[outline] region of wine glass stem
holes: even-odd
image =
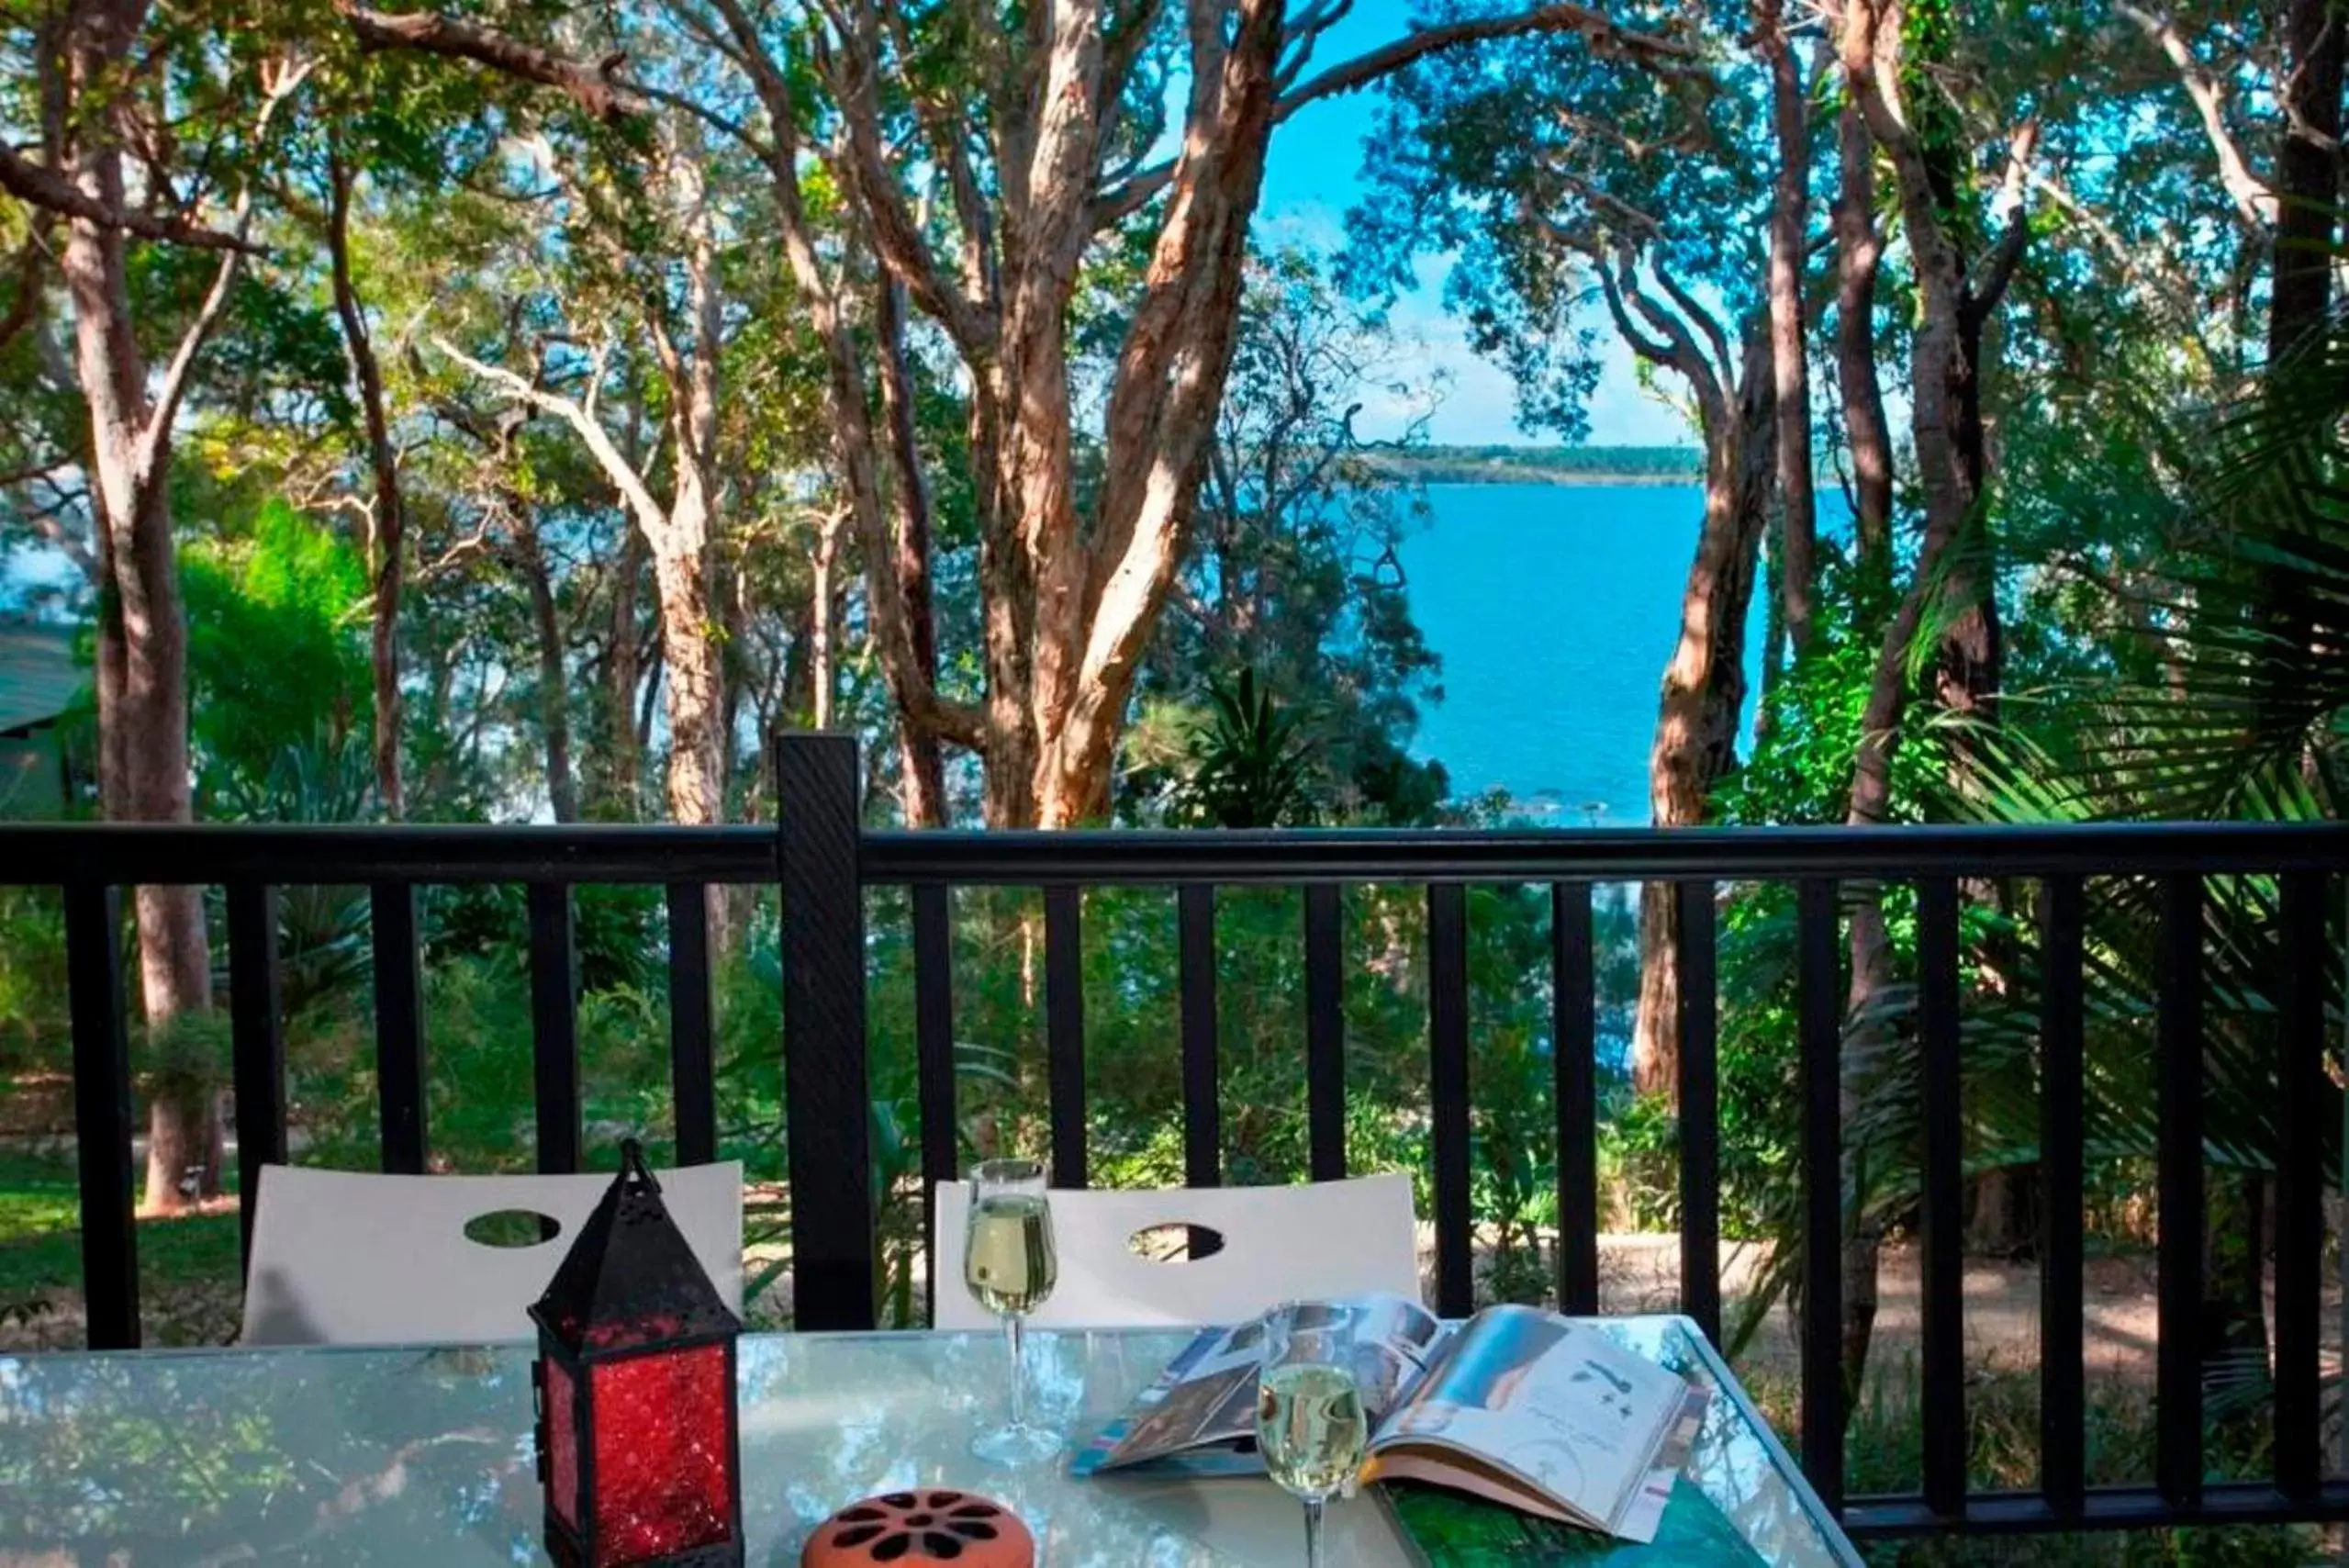
[[[1009,1395],[1010,1425],[1015,1430],[1026,1426],[1025,1410],[1023,1318],[1020,1315],[1012,1314],[1006,1316],[1011,1376]]]
[[[1303,1502],[1305,1527],[1306,1549],[1306,1568],[1322,1568],[1323,1559],[1324,1500],[1311,1497]]]

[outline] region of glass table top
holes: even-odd
[[[448,1567],[543,1562],[531,1425],[530,1346],[484,1349],[333,1349],[39,1355],[0,1359],[0,1559],[204,1568],[254,1562]],[[836,1507],[874,1492],[941,1485],[991,1495],[1023,1516],[1053,1568],[1183,1568],[1302,1562],[1300,1508],[1265,1481],[1069,1477],[1061,1463],[1012,1473],[969,1456],[970,1436],[1001,1417],[1007,1364],[997,1335],[903,1334],[744,1336],[738,1355],[746,1562],[766,1568],[793,1568],[803,1539]],[[1735,1383],[1684,1318],[1605,1319],[1607,1332],[1717,1391],[1688,1472],[1769,1562],[1801,1567],[1859,1562]],[[1189,1337],[1155,1330],[1031,1334],[1032,1413],[1081,1439],[1124,1408]],[[1331,1509],[1331,1561],[1368,1568],[1403,1568],[1411,1559],[1378,1503],[1366,1495]]]

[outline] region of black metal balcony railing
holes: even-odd
[[[104,1350],[139,1343],[129,1071],[117,936],[119,889],[142,883],[226,889],[236,1126],[248,1239],[257,1166],[286,1156],[274,900],[280,885],[366,884],[372,890],[378,1087],[385,1170],[425,1169],[425,1060],[415,889],[420,884],[524,883],[528,894],[539,1167],[567,1172],[582,1156],[570,889],[583,883],[666,883],[677,1157],[708,1161],[716,1150],[705,895],[710,884],[777,883],[782,909],[783,1055],[797,1323],[811,1329],[871,1325],[877,1249],[867,1136],[864,892],[878,885],[911,890],[924,1185],[956,1174],[948,890],[988,883],[1043,889],[1047,1080],[1054,1182],[1087,1181],[1080,892],[1092,885],[1155,884],[1176,890],[1186,1170],[1192,1184],[1220,1180],[1214,955],[1215,889],[1228,885],[1303,887],[1310,1173],[1322,1180],[1346,1173],[1341,896],[1349,882],[1426,886],[1437,1307],[1457,1316],[1472,1305],[1467,885],[1549,884],[1552,898],[1560,1300],[1569,1313],[1597,1309],[1592,884],[1669,881],[1679,902],[1681,1306],[1714,1335],[1720,1319],[1715,890],[1723,880],[1796,883],[1805,1253],[1801,1338],[1801,1461],[1817,1490],[1859,1536],[2349,1518],[2349,1480],[2324,1473],[2318,1394],[2324,1141],[2325,898],[2349,859],[2349,825],[2162,824],[2049,827],[1555,832],[905,833],[862,830],[856,746],[842,735],[777,740],[778,828],[0,827],[0,882],[64,890],[89,1342]],[[1916,1495],[1844,1499],[1838,1058],[1844,1002],[1838,884],[1848,879],[1917,885],[1924,1106],[1921,1172],[1923,1490]],[[2041,890],[2042,1340],[2041,1484],[2028,1493],[1969,1490],[1962,1331],[1959,880],[1985,876],[2036,879]],[[2162,889],[2156,1477],[2151,1486],[2088,1489],[2083,1474],[2083,880],[2099,877],[2153,878]],[[2204,1244],[2200,942],[2204,877],[2278,876],[2280,950],[2291,988],[2281,1003],[2272,1480],[2206,1483],[2202,1391],[2195,1333]]]

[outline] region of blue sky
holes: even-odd
[[[1374,127],[1377,88],[1309,105],[1274,132],[1257,229],[1258,241],[1305,243],[1326,252],[1342,243],[1344,214],[1359,195],[1362,144]],[[1421,264],[1421,287],[1397,303],[1393,315],[1400,334],[1416,344],[1406,351],[1409,360],[1449,375],[1450,390],[1433,418],[1430,439],[1451,445],[1527,441],[1515,422],[1513,388],[1505,373],[1474,356],[1441,304],[1442,260],[1431,257]],[[1639,388],[1628,353],[1612,332],[1601,330],[1605,369],[1590,406],[1590,442],[1598,444],[1687,444],[1693,438],[1683,417]],[[1354,10],[1326,35],[1315,53],[1315,69],[1387,42],[1408,29],[1409,0],[1355,0]],[[1367,426],[1363,434],[1381,438],[1395,432]]]

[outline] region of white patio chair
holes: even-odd
[[[1053,1190],[1049,1194],[1058,1264],[1056,1289],[1028,1322],[1054,1328],[1236,1324],[1285,1300],[1387,1293],[1419,1300],[1413,1193],[1408,1176],[1392,1174],[1304,1185],[1147,1190]],[[997,1321],[972,1298],[962,1282],[969,1190],[964,1182],[940,1182],[936,1192],[934,1245],[938,1258],[933,1322],[940,1329],[984,1329]],[[1157,1261],[1135,1251],[1135,1238],[1162,1227],[1185,1226],[1214,1231],[1224,1245],[1205,1257]]]
[[[402,1176],[271,1165],[263,1168],[240,1339],[245,1345],[466,1344],[531,1340],[537,1332],[527,1314],[610,1183],[610,1173],[545,1176]],[[722,1298],[739,1314],[743,1289],[741,1165],[732,1162],[657,1171],[663,1201]],[[559,1223],[554,1236],[524,1247],[483,1244],[465,1234],[469,1220],[508,1211],[542,1215]]]

